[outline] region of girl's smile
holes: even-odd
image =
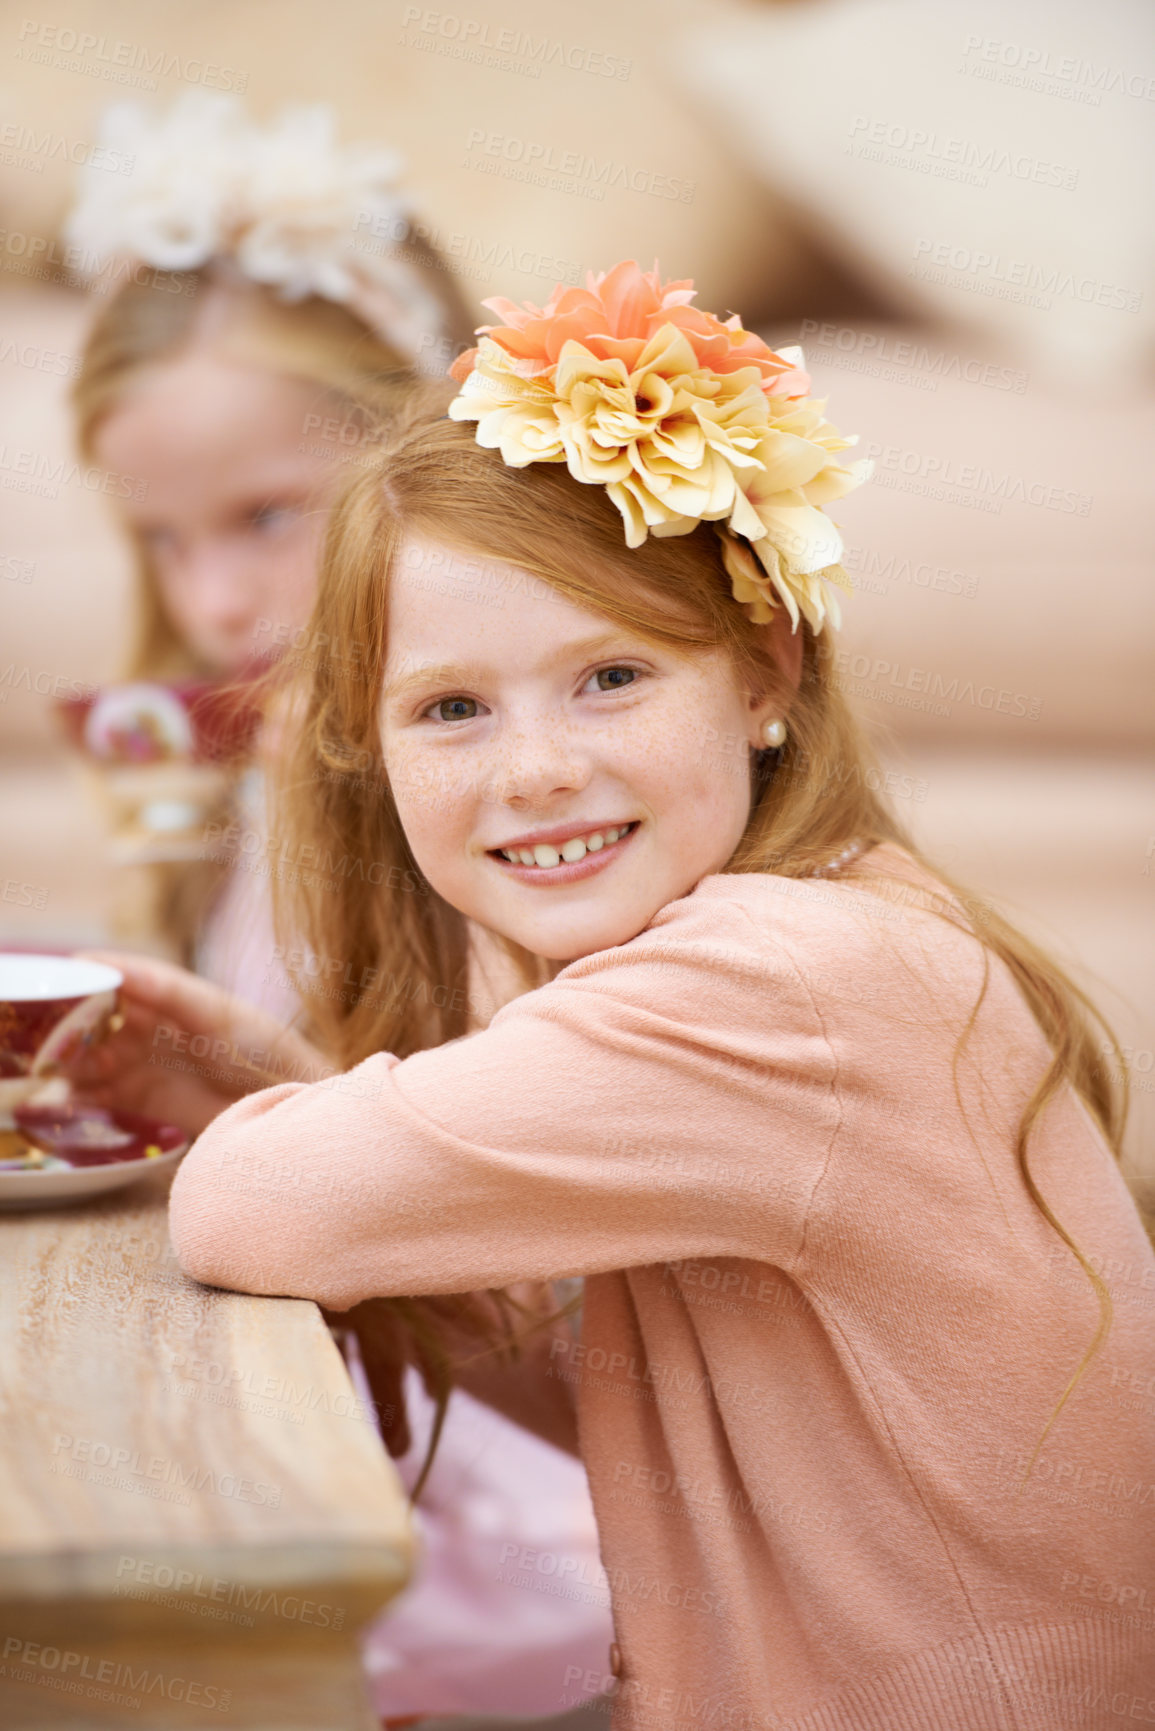
[[[603,870],[619,858],[629,839],[638,828],[638,820],[591,826],[568,825],[515,838],[497,849],[489,850],[489,854],[520,880],[540,888],[574,882]]]
[[[677,651],[572,603],[549,585],[509,565],[472,560],[413,537],[393,562],[389,585],[386,658],[379,718],[384,765],[410,849],[433,889],[460,912],[545,958],[564,961],[629,941],[667,904],[725,865],[742,837],[751,805],[748,750],[759,743],[761,723],[778,709],[741,691],[730,658],[720,650]]]

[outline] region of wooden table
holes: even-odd
[[[38,1728],[244,1727],[272,1731],[362,1731],[377,1726],[361,1682],[356,1633],[408,1579],[415,1549],[405,1492],[319,1311],[307,1301],[258,1298],[203,1288],[179,1272],[166,1235],[166,1180],[161,1175],[76,1209],[0,1215],[0,1724],[8,1731]]]

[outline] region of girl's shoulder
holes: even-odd
[[[645,930],[624,946],[570,965],[557,978],[645,1008],[663,1020],[742,1029],[763,1025],[771,1004],[775,1027],[835,1040],[844,1053],[857,1048],[868,1056],[891,1035],[925,1045],[933,1029],[952,1040],[983,1001],[986,1020],[1011,1049],[1038,1045],[1039,1034],[1009,972],[983,940],[984,903],[956,892],[903,846],[885,841],[833,875],[800,878],[768,873],[722,873],[703,878],[689,894],[663,907]]]
[[[551,1073],[560,1077],[584,1066],[663,1056],[672,1077],[687,1059],[718,1062],[744,1076],[752,1063],[832,1099],[832,1088],[911,1092],[931,1078],[937,1090],[967,1029],[985,1064],[1032,1072],[1045,1055],[1045,1042],[1008,968],[981,939],[981,926],[947,884],[903,848],[886,842],[836,876],[798,879],[770,873],[722,873],[703,878],[688,894],[662,907],[644,930],[628,941],[570,962],[552,981],[504,1006],[490,1028],[523,1035],[527,1021],[549,1049]],[[484,1048],[473,1054],[482,1070],[489,1058]]]
[[[703,878],[687,896],[663,908],[636,942],[660,932],[668,942],[702,929],[753,933],[775,947],[787,944],[805,956],[835,946],[846,958],[880,949],[904,950],[910,943],[924,949],[928,941],[973,948],[985,911],[981,901],[958,894],[903,846],[890,841],[880,843],[843,866],[802,878],[767,872],[722,873]]]
[[[811,1006],[828,984],[842,1002],[861,1005],[877,997],[890,1003],[907,976],[936,977],[940,994],[947,978],[969,993],[983,968],[982,949],[975,936],[981,909],[960,899],[925,866],[899,845],[886,841],[832,875],[798,878],[769,873],[724,873],[706,876],[685,896],[662,907],[643,931],[624,944],[568,964],[555,983],[579,983],[610,991],[640,990],[653,1002],[669,996],[694,997],[705,1006],[711,999],[773,988],[779,1002],[792,992]]]

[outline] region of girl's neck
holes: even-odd
[[[470,1032],[485,1028],[499,1009],[559,972],[561,965],[538,959],[539,980],[528,982],[506,942],[497,934],[473,921],[467,921],[469,949],[469,994]]]

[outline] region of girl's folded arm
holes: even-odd
[[[187,1156],[171,1195],[171,1235],[185,1270],[207,1283],[260,1293],[305,1296],[341,1310],[367,1297],[478,1290],[524,1279],[588,1274],[706,1254],[742,1256],[789,1266],[799,1243],[806,1207],[838,1120],[830,1052],[797,979],[751,957],[747,932],[739,968],[720,969],[716,942],[694,944],[692,931],[658,960],[646,938],[574,965],[558,980],[507,1005],[486,1031],[403,1060],[375,1055],[345,1075],[310,1085],[282,1085],[241,1101],[215,1120]]]

